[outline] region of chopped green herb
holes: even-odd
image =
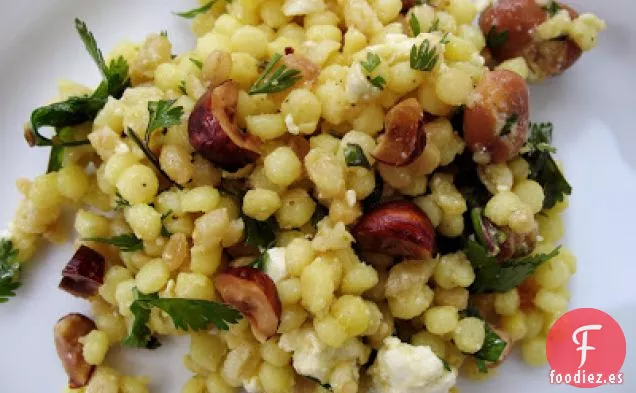
[[[271,247],[275,242],[277,225],[275,220],[271,218],[266,221],[259,221],[243,215],[243,219],[245,227],[245,243],[257,248],[261,251],[263,251]]]
[[[520,116],[516,113],[514,113],[508,117],[500,133],[500,136],[504,136],[510,134],[511,130],[512,132],[512,127],[516,124]]]
[[[282,91],[294,85],[302,76],[300,71],[288,68],[285,64],[282,64],[276,68],[274,68],[281,59],[283,55],[276,53],[267,64],[263,72],[251,87],[248,93],[250,95],[266,93],[273,93]]]
[[[162,225],[161,232],[161,236],[164,237],[170,237],[172,234],[167,228],[164,221],[174,212],[172,210],[168,210],[168,211],[163,214],[162,213],[161,219]]]
[[[369,168],[371,167],[369,162],[361,147],[358,144],[348,143],[343,150],[344,155],[347,166],[352,167],[358,166],[359,167]]]
[[[189,58],[190,61],[201,70],[203,68],[203,64],[200,60],[193,58]]]
[[[414,44],[411,49],[410,56],[410,67],[413,69],[423,71],[431,71],[435,66],[438,60],[439,56],[437,52],[435,47],[431,47],[430,41],[426,39],[420,44],[419,48]]]
[[[169,37],[168,36],[168,32],[166,30],[162,30],[160,33],[161,36],[165,38]]]
[[[445,33],[444,33],[440,39],[440,44],[444,44],[444,45],[450,42],[449,38],[449,33],[447,32]]]
[[[265,250],[251,263],[247,266],[263,271],[265,270],[266,266],[270,261],[269,250]]]
[[[130,127],[126,131],[126,135],[131,138],[136,145],[140,148],[148,160],[163,177],[168,180],[176,187],[181,190],[184,187],[173,181],[168,175],[161,167],[159,160],[155,156],[154,154],[149,148],[137,135]]]
[[[63,166],[64,155],[65,147],[61,145],[52,145],[47,169],[47,173],[55,172],[60,170]],[[65,144],[73,141],[75,130],[71,127],[65,127],[61,129],[56,129],[56,135],[54,139],[60,143]]]
[[[376,54],[372,52],[367,52],[367,56],[366,60],[361,61],[360,63],[364,70],[368,73],[372,73],[377,67],[381,62],[381,58]]]
[[[506,43],[508,39],[508,35],[509,35],[507,30],[497,31],[497,27],[493,26],[488,33],[486,39],[488,48],[495,49]]]
[[[115,200],[115,209],[118,210],[131,206],[130,202],[123,198],[119,192],[117,190]]]
[[[175,15],[188,19],[192,19],[198,15],[201,14],[206,13],[216,2],[216,0],[212,0],[201,7],[182,12],[174,12]]]
[[[179,89],[182,94],[183,95],[187,95],[187,90],[186,88],[185,81],[182,80],[178,87],[179,87]]]
[[[479,358],[475,358],[476,364],[476,366],[479,372],[482,373],[487,374],[488,372],[488,368],[486,363],[485,360]]]
[[[571,195],[572,188],[564,176],[551,154],[557,149],[551,146],[552,133],[553,127],[551,123],[533,123],[530,127],[530,133],[527,144],[522,150],[523,156],[528,162],[530,166],[530,173],[529,178],[539,183],[543,188],[545,195],[543,209],[549,209],[556,205],[557,202],[564,200],[565,195]]]
[[[417,37],[420,33],[421,31],[421,27],[418,19],[413,12],[411,15],[409,21],[410,26],[413,37]]]
[[[183,107],[179,106],[173,107],[176,100],[162,100],[160,101],[152,101],[148,102],[149,120],[145,137],[146,144],[148,144],[152,133],[157,130],[180,124],[184,113]]]
[[[381,90],[383,90],[385,84],[387,83],[385,79],[381,76],[377,76],[373,78],[367,77],[367,80],[375,87]]]
[[[500,360],[501,356],[507,345],[506,341],[505,341],[492,329],[488,323],[485,323],[485,337],[484,342],[480,350],[474,354],[475,358],[490,362],[496,362]]]
[[[549,0],[547,4],[543,7],[548,13],[550,17],[554,17],[561,9],[561,7],[557,2],[553,0]]]
[[[429,33],[440,30],[439,29],[439,25],[440,21],[438,17],[436,17],[433,22],[429,30]]]
[[[143,241],[132,234],[126,234],[115,236],[109,238],[101,237],[91,237],[81,239],[84,241],[90,241],[112,245],[118,248],[124,252],[133,252],[143,250]]]
[[[150,344],[156,348],[156,338],[154,345],[148,324],[152,307],[156,307],[168,314],[172,320],[176,328],[185,331],[191,330],[196,331],[207,330],[213,326],[221,330],[229,330],[229,325],[238,322],[242,317],[238,311],[227,305],[211,301],[176,298],[160,298],[156,293],[147,295],[142,294],[135,288],[135,301],[131,304],[130,309],[133,315],[133,322],[130,334],[123,342],[125,346],[146,347]]]
[[[0,303],[4,303],[8,301],[10,297],[14,297],[16,294],[15,292],[22,284],[18,281],[21,268],[17,260],[19,251],[15,249],[11,240],[7,239],[0,239]]]
[[[479,293],[506,292],[518,286],[535,271],[538,266],[550,259],[558,255],[560,247],[558,247],[548,254],[540,254],[532,255],[520,258],[510,259],[502,263],[498,263],[497,259],[489,254],[487,249],[477,242],[469,239],[466,243],[465,253],[475,270],[476,278],[470,288],[470,293]]]

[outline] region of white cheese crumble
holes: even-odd
[[[449,372],[445,370],[443,363],[431,350],[429,346],[414,346],[401,342],[397,337],[387,337],[377,355],[376,361],[369,371],[372,378],[372,386],[369,392],[376,393],[447,393],[455,384],[457,374],[455,370]]]
[[[294,122],[294,117],[290,114],[288,114],[285,118],[285,122],[287,129],[290,134],[296,135],[300,134],[301,131],[299,126]]]
[[[376,97],[380,93],[380,89],[372,85],[367,79],[363,72],[359,62],[355,62],[349,69],[347,76],[347,82],[345,88],[345,94],[348,101],[352,103],[356,103],[362,101],[368,101]]]
[[[265,261],[265,273],[276,283],[284,279],[288,276],[288,272],[286,266],[285,251],[285,247],[277,247],[267,250],[268,257]]]
[[[356,204],[357,200],[357,196],[355,190],[349,189],[351,190],[347,190],[345,194],[345,198],[346,202],[349,207],[354,207]]]
[[[326,9],[326,3],[322,0],[286,0],[282,8],[284,15],[289,16],[300,15],[304,15],[308,14],[322,11]]]

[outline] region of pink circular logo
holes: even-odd
[[[552,369],[550,377],[552,383],[566,383],[574,387],[589,388],[600,386],[609,383],[622,383],[622,375],[620,371],[626,356],[626,342],[624,334],[618,323],[609,315],[601,310],[590,308],[582,308],[567,312],[554,323],[547,337],[547,358]]]

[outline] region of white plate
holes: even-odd
[[[628,356],[624,367],[625,385],[597,388],[599,392],[636,392],[636,360],[632,345],[636,344],[636,263],[633,259],[636,218],[636,130],[633,122],[636,99],[636,23],[636,3],[631,0],[579,0],[572,3],[580,9],[592,11],[607,21],[610,28],[601,35],[599,48],[588,54],[563,76],[532,88],[532,119],[554,121],[559,158],[564,161],[574,192],[567,215],[567,233],[565,242],[578,255],[579,269],[572,283],[573,307],[596,307],[608,312],[621,323],[628,340]],[[66,78],[92,85],[98,82],[98,74],[74,31],[73,17],[81,17],[95,34],[102,49],[107,51],[122,39],[141,40],[149,33],[167,30],[178,52],[194,44],[187,22],[172,15],[169,11],[188,8],[194,3],[163,0],[125,1],[39,0],[35,2],[4,1],[0,15],[0,131],[0,180],[3,190],[0,200],[0,223],[9,223],[20,198],[13,184],[18,177],[31,178],[45,171],[48,152],[44,149],[28,149],[22,137],[22,126],[32,110],[55,95],[57,79]],[[47,247],[36,256],[23,276],[24,284],[16,298],[0,307],[0,392],[13,393],[59,392],[67,381],[53,347],[52,326],[59,317],[70,311],[88,311],[87,304],[56,289],[61,270],[72,250],[68,247],[59,248]],[[116,351],[107,359],[127,373],[149,375],[152,381],[151,391],[159,393],[177,393],[189,376],[181,362],[188,343],[163,339],[165,345],[157,351],[138,350]],[[514,361],[506,363],[497,377],[485,383],[463,383],[463,393],[510,392],[524,393],[573,391],[575,388],[549,386],[547,368],[530,369]]]

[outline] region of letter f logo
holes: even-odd
[[[587,345],[588,339],[588,331],[593,330],[602,330],[602,325],[598,325],[588,325],[582,326],[573,332],[572,339],[575,344],[580,345],[576,350],[581,352],[581,360],[580,364],[578,368],[580,369],[586,363],[587,351],[591,350],[595,350],[596,348]],[[582,339],[580,343],[578,339],[577,335],[582,332]]]

